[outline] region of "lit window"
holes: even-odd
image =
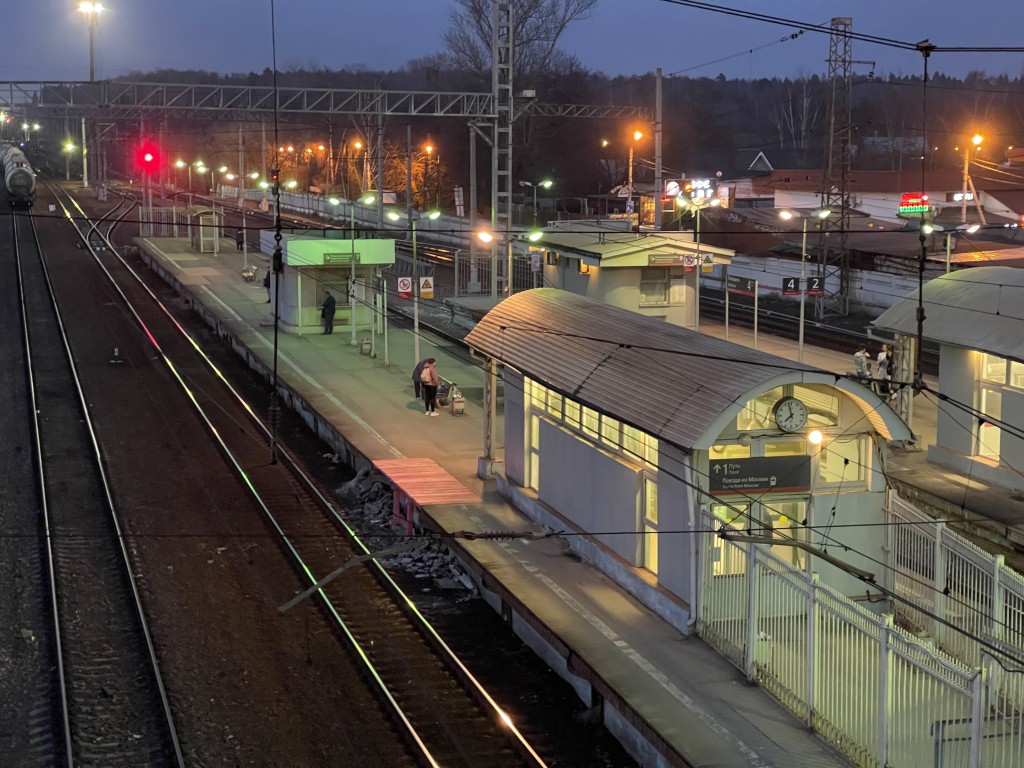
[[[659,451],[658,440],[650,435],[645,435],[646,439],[645,452],[645,458],[648,463],[654,467],[658,467]]]
[[[862,435],[849,440],[833,440],[822,448],[816,459],[817,469],[816,490],[828,486],[839,488],[843,491],[862,492],[864,488],[868,472],[869,450],[869,442],[867,437]]]
[[[567,424],[574,427],[579,428],[580,424],[580,406],[578,402],[570,399],[566,399],[565,404],[564,419]]]
[[[549,389],[547,399],[547,408],[550,414],[559,419],[561,419],[563,399],[561,395]]]
[[[982,354],[982,360],[980,376],[981,380],[1001,384],[1006,382],[1007,361],[1003,358],[994,355],[986,354]]]
[[[622,448],[627,453],[627,457],[633,459],[640,459],[644,458],[644,434],[637,428],[622,423]]]
[[[582,411],[582,427],[585,434],[596,438],[598,434],[599,422],[599,414],[594,410],[583,406]]]
[[[601,416],[601,435],[602,441],[616,448],[620,447],[620,424],[618,420],[605,416]]]
[[[741,445],[736,442],[731,444],[716,444],[712,446],[708,457],[713,460],[720,460],[750,458],[751,454],[751,449],[750,445]]]

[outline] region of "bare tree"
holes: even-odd
[[[576,59],[558,50],[558,42],[571,22],[586,18],[598,0],[511,0],[515,57],[514,66],[518,76],[528,76],[544,72],[558,71],[574,64]],[[489,71],[491,64],[491,44],[493,13],[493,0],[457,0],[449,14],[450,27],[443,35],[453,65],[481,73]]]

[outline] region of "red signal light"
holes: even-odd
[[[151,174],[156,173],[159,166],[160,160],[158,148],[151,142],[145,140],[138,151],[136,157],[136,161],[139,168],[146,174]]]

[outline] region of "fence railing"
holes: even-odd
[[[925,515],[891,491],[889,495],[887,532],[892,576],[891,590],[907,600],[895,606],[899,622],[931,638],[934,644],[972,667],[980,664],[980,646],[974,637],[1024,649],[1024,577],[1006,566],[1003,557],[987,553],[952,531],[944,524]]]
[[[699,611],[701,636],[860,767],[922,768],[1024,765],[1020,707],[1024,675],[987,653],[981,654],[982,666],[967,665],[896,625],[892,615],[878,616],[819,582],[816,574],[796,570],[759,545],[705,534],[702,590]],[[705,512],[704,521],[708,530],[728,528],[721,520]]]

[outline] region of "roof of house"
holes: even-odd
[[[486,314],[466,337],[471,348],[587,406],[621,420],[687,451],[709,448],[719,434],[731,425],[748,400],[767,389],[789,383],[823,384],[844,390],[861,408],[872,425],[888,439],[910,439],[910,431],[870,389],[835,374],[744,347],[558,289],[540,288],[511,295]]]
[[[964,348],[982,351],[1024,362],[1024,269],[1004,266],[992,266],[952,272],[927,282],[924,286],[923,306],[924,310],[923,333],[924,338]],[[917,335],[918,290],[888,309],[871,324],[876,329],[906,335]]]
[[[882,193],[899,194],[905,192],[936,190],[960,190],[963,182],[962,171],[952,170],[927,171],[922,177],[920,169],[899,171],[852,170],[847,178],[848,193]],[[824,172],[820,169],[803,169],[781,168],[755,179],[755,188],[766,192],[778,190],[821,192]],[[1002,178],[990,178],[972,177],[976,187],[981,191],[1000,190],[1020,190],[1024,185],[1015,174]]]
[[[698,248],[691,232],[634,233],[614,226],[598,224],[590,221],[579,220],[550,226],[544,229],[539,239],[533,242],[534,246],[546,248],[602,265],[615,266],[616,259],[625,261],[628,257],[659,252],[696,253]],[[702,252],[728,258],[734,256],[733,251],[702,242],[699,248]]]

